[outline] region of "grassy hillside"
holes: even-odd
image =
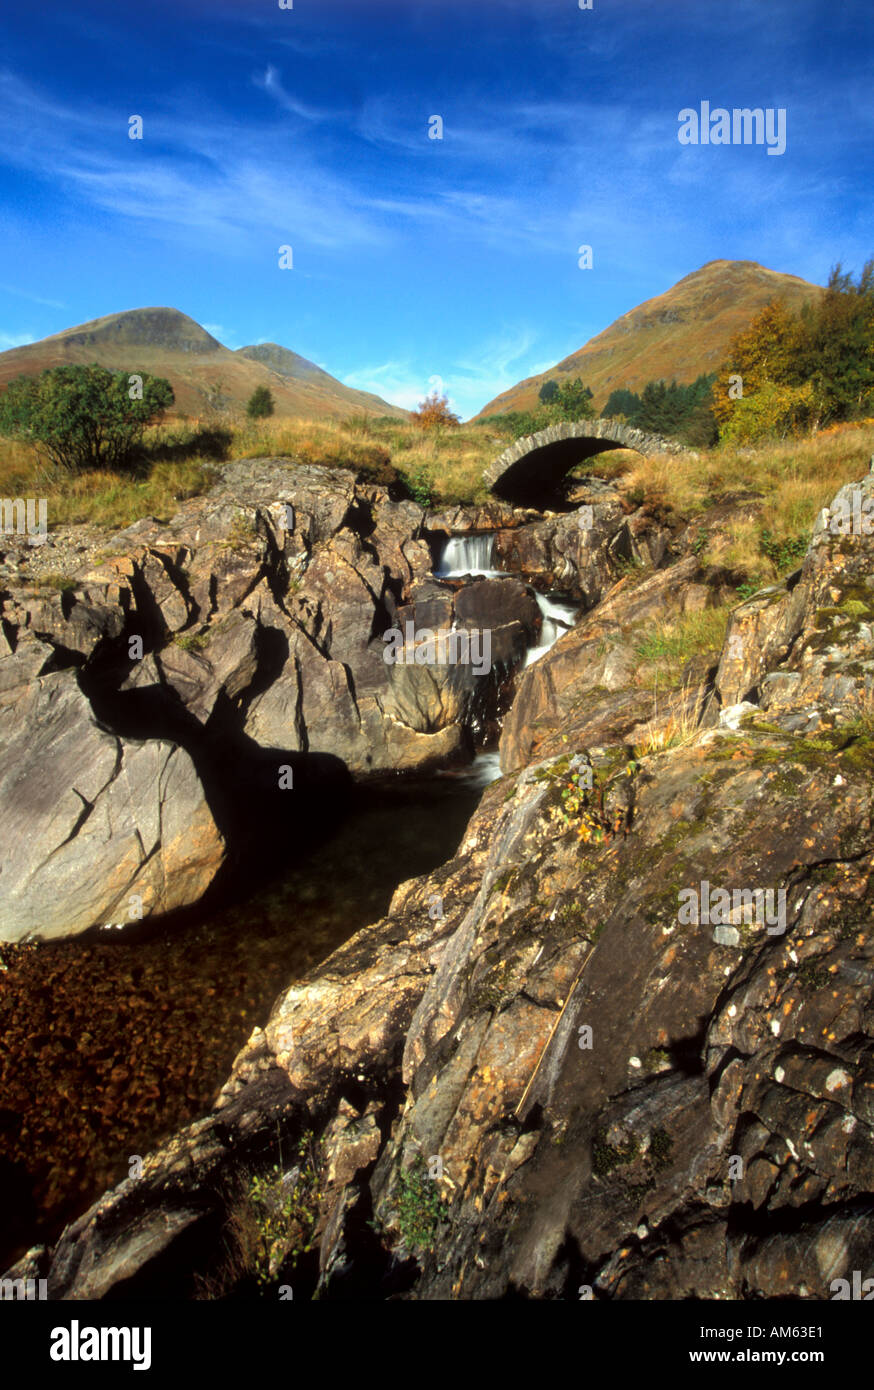
[[[623,474],[620,486],[628,501],[702,522],[702,549],[707,559],[746,577],[749,583],[760,587],[800,563],[817,513],[829,504],[842,484],[860,480],[867,472],[874,452],[874,420],[836,425],[813,436],[746,449],[725,445],[689,456],[644,458],[625,452],[622,457],[633,461]],[[749,520],[729,520],[725,526],[707,526],[708,515],[721,501],[745,493],[761,499],[757,515]]]
[[[768,270],[752,261],[715,260],[681,280],[668,291],[632,309],[575,352],[543,374],[522,381],[487,404],[476,419],[516,410],[530,410],[537,404],[539,389],[548,379],[563,383],[578,377],[593,391],[596,414],[604,405],[612,390],[623,386],[638,392],[650,381],[664,379],[687,383],[717,369],[733,336],[747,327],[764,306],[779,294],[793,310],[823,293],[823,289],[797,277]]]
[[[257,386],[270,388],[278,414],[338,419],[362,411],[405,419],[408,413],[372,394],[350,389],[303,357],[274,344],[232,352],[188,316],[172,308],[145,308],[109,315],[30,344],[0,353],[0,387],[18,375],[33,375],[56,365],[97,363],[110,369],[149,373],[167,378],[174,389],[177,411],[198,419],[217,411],[242,411]]]

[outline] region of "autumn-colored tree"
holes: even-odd
[[[772,382],[763,382],[756,391],[732,402],[734,409],[728,421],[723,424],[720,433],[721,441],[739,445],[753,444],[768,438],[784,439],[810,429],[817,418],[817,406],[813,385],[807,382],[799,386],[778,385]]]
[[[831,272],[825,293],[815,302],[805,304],[800,313],[793,316],[779,300],[768,305],[745,332],[734,339],[719,373],[713,406],[722,438],[751,440],[864,416],[874,408],[874,260],[867,261],[856,281],[837,264]]]
[[[451,412],[446,394],[441,395],[435,390],[419,404],[417,411],[412,413],[413,420],[423,429],[432,429],[442,426],[456,427],[460,425],[460,417]]]
[[[789,384],[787,377],[794,377],[792,370],[792,357],[798,341],[798,323],[780,298],[765,306],[746,330],[736,335],[730,344],[713,390],[713,413],[721,430],[731,419],[736,401],[751,396],[766,383]]]

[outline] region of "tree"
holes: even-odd
[[[560,385],[552,380],[543,384],[539,394],[539,404],[532,410],[507,412],[503,415],[488,417],[493,424],[500,422],[512,435],[514,439],[535,434],[553,424],[594,418],[593,392],[578,379]]]
[[[706,394],[693,401],[677,433],[677,437],[686,444],[694,448],[710,448],[718,441],[718,430],[713,411],[713,397],[712,392],[714,376],[707,377],[708,385]]]
[[[631,424],[636,424],[636,416],[641,404],[640,396],[627,388],[617,388],[612,391],[603,409],[603,417],[609,419],[622,416]]]
[[[422,429],[432,429],[442,426],[456,427],[460,425],[460,417],[450,412],[447,394],[441,395],[435,390],[420,403],[417,411],[412,413],[412,418]]]
[[[254,390],[247,404],[246,411],[247,415],[251,420],[271,416],[274,412],[274,400],[270,389],[265,386],[258,386]]]
[[[799,322],[798,347],[794,365],[797,381],[806,380],[812,383],[819,422],[823,424],[858,417],[874,406],[874,260],[868,260],[856,281],[837,264],[831,272],[825,294]]]
[[[639,395],[626,388],[617,388],[611,394],[604,408],[604,418],[622,417],[632,427],[678,439],[694,447],[708,447],[716,442],[717,432],[712,410],[715,375],[702,374],[692,383],[685,385],[672,381],[669,385],[663,381],[649,381]]]
[[[721,440],[736,445],[747,445],[771,438],[783,439],[810,427],[816,411],[815,393],[811,382],[798,386],[778,385],[772,382],[764,382],[756,392],[735,401],[733,414],[720,431]]]
[[[796,385],[793,362],[798,346],[799,333],[797,321],[781,299],[776,299],[767,305],[754,319],[748,328],[733,338],[718,374],[714,394],[713,412],[721,431],[731,418],[736,401],[752,395],[767,382]]]
[[[130,374],[93,364],[89,366],[70,365],[47,369],[36,377],[23,376],[12,380],[0,398],[0,433],[32,444],[54,464],[75,472],[90,469],[125,470],[135,466],[137,450],[147,426],[158,421],[175,400],[170,381],[144,373]]]
[[[587,419],[595,417],[592,404],[593,394],[590,388],[584,386],[580,378],[564,383],[559,389],[547,409],[557,411],[560,419],[571,420]]]
[[[670,389],[665,381],[659,380],[647,383],[641,394],[641,402],[634,423],[636,427],[651,433],[666,434],[668,423],[672,416],[676,407],[675,382]]]
[[[768,305],[745,332],[734,339],[719,374],[714,410],[723,438],[750,437],[751,429],[760,437],[857,418],[874,409],[874,260],[867,261],[856,281],[838,264],[832,269],[824,295],[793,316],[779,301]],[[749,401],[760,393],[764,399],[754,407]],[[733,394],[729,394],[730,377],[735,377]]]

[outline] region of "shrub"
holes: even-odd
[[[416,412],[411,416],[421,429],[433,429],[443,426],[456,427],[460,425],[460,418],[449,410],[448,398],[445,394],[441,395],[435,390],[420,403]]]
[[[30,443],[56,465],[75,473],[88,469],[131,470],[146,427],[159,419],[175,399],[169,381],[138,372],[134,381],[131,374],[94,365],[49,368],[36,377],[23,376],[12,380],[0,398],[0,434]]]
[[[321,1154],[308,1133],[298,1145],[298,1164],[287,1174],[281,1165],[277,1165],[265,1174],[253,1177],[249,1183],[248,1198],[260,1238],[256,1247],[253,1271],[258,1284],[262,1286],[270,1284],[282,1268],[293,1269],[297,1262],[313,1248],[321,1198],[320,1175]]]
[[[766,381],[753,393],[733,402],[734,409],[721,431],[721,441],[737,445],[748,444],[775,437],[782,439],[801,432],[812,423],[816,408],[813,387],[809,382],[797,387],[778,385]]]
[[[411,497],[421,506],[426,509],[431,507],[433,503],[431,484],[423,465],[420,465],[418,469],[412,474],[407,484]]]
[[[795,568],[800,560],[804,560],[809,544],[809,537],[805,534],[792,537],[775,538],[768,529],[762,529],[760,545],[761,551],[773,564],[779,575]]]
[[[438,1226],[448,1218],[448,1206],[442,1198],[436,1181],[428,1176],[426,1164],[421,1157],[417,1157],[409,1168],[400,1170],[398,1177],[399,1192],[397,1205],[398,1225],[402,1239],[409,1248],[427,1250],[433,1246]]]

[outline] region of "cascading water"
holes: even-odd
[[[500,572],[493,569],[492,558],[494,539],[493,534],[453,536],[447,541],[436,572],[439,577],[460,577],[466,575],[494,576]]]
[[[451,536],[445,544],[435,575],[440,578],[460,578],[465,576],[500,577],[505,573],[493,567],[494,534]],[[542,616],[542,624],[539,643],[527,652],[525,666],[530,665],[544,655],[565,631],[570,630],[575,625],[577,606],[567,602],[559,601],[535,592],[535,598]]]
[[[485,752],[479,749],[470,765],[462,769],[439,770],[435,775],[439,777],[450,777],[458,784],[475,791],[480,791],[501,776],[499,751],[495,750]]]
[[[566,602],[559,602],[535,592],[535,597],[542,616],[542,624],[539,643],[528,651],[525,664],[529,666],[545,654],[564,632],[570,630],[574,625],[576,618],[576,607]]]

